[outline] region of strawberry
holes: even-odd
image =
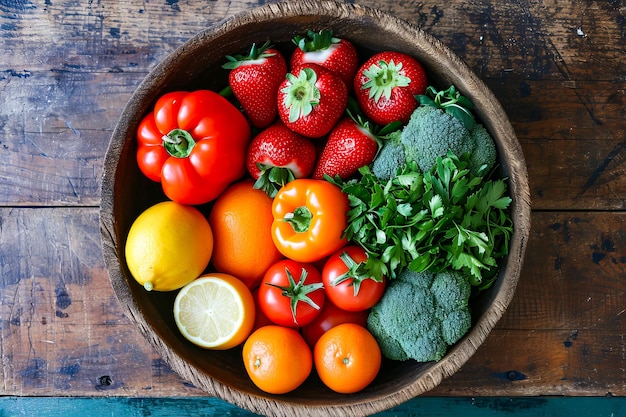
[[[287,65],[284,56],[277,50],[272,48],[267,41],[263,46],[259,48],[253,44],[248,55],[226,56],[228,62],[222,67],[231,70],[228,77],[230,87],[235,97],[239,102],[252,125],[257,128],[263,128],[268,126],[277,118],[277,109],[276,92],[278,87],[283,80],[287,71]]]
[[[287,127],[302,135],[313,138],[321,137],[327,134],[343,114],[347,103],[348,94],[346,85],[337,74],[316,64],[304,64],[288,73],[278,89],[278,114]]]
[[[370,128],[369,122],[359,123],[354,120],[350,117],[346,116],[341,119],[330,133],[326,144],[320,156],[312,176],[315,179],[323,179],[325,174],[333,177],[338,176],[345,180],[355,174],[360,167],[371,164],[377,153],[379,148],[379,142],[378,138]]]
[[[265,191],[270,197],[274,197],[279,189],[288,182],[296,178],[303,178],[311,175],[316,159],[316,148],[310,140],[287,128],[281,121],[277,121],[254,137],[247,150],[246,161],[247,168],[250,174],[256,181],[254,187]]]
[[[306,36],[296,36],[292,41],[297,47],[292,54],[290,64],[292,69],[306,63],[314,63],[324,67],[336,73],[342,78],[348,89],[352,89],[353,80],[358,67],[358,57],[356,48],[352,43],[346,40],[333,37],[332,30],[322,30],[318,33],[308,30]]]
[[[370,120],[379,125],[383,126],[395,121],[408,122],[411,115],[418,105],[416,95],[424,94],[427,86],[427,80],[424,68],[418,61],[408,55],[397,52],[386,51],[374,55],[360,67],[354,79],[354,91],[358,102],[363,112]]]

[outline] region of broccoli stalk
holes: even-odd
[[[384,356],[390,359],[402,361],[412,359],[420,362],[437,361],[444,356],[449,346],[457,342],[471,328],[471,317],[469,307],[469,301],[471,286],[466,276],[461,271],[447,270],[435,273],[429,272],[415,272],[405,268],[395,280],[391,280],[381,300],[371,309],[367,322],[367,327],[377,340]]]
[[[475,121],[470,111],[473,105],[452,86],[449,89],[437,92],[433,87],[429,87],[426,95],[418,96],[421,106],[415,110],[406,126],[386,137],[378,154],[371,166],[373,174],[383,181],[393,177],[401,166],[409,161],[415,161],[422,172],[428,172],[435,164],[438,157],[442,157],[451,152],[460,157],[467,153],[470,161],[469,169],[473,174],[483,176],[496,164],[496,145],[484,126]]]

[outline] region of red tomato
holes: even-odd
[[[327,299],[319,315],[309,324],[302,328],[302,335],[309,346],[314,347],[320,336],[330,329],[340,324],[347,323],[356,323],[366,328],[367,322],[367,318],[369,314],[369,310],[353,311],[347,311],[339,308]]]
[[[362,266],[367,259],[367,254],[362,247],[355,245],[350,245],[341,249],[330,256],[323,269],[322,278],[325,287],[326,295],[335,305],[344,310],[351,311],[359,311],[368,309],[378,302],[383,295],[386,285],[385,276],[380,282],[362,272]]]
[[[325,301],[325,295],[320,272],[313,265],[286,259],[273,264],[266,272],[259,287],[259,305],[265,315],[276,324],[288,327],[299,327],[307,325],[318,316]]]

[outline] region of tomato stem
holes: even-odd
[[[162,137],[163,145],[164,147],[171,156],[179,158],[185,158],[189,156],[196,143],[190,133],[182,129],[174,129]]]
[[[352,281],[349,285],[353,287],[355,297],[358,295],[361,283],[366,279],[374,279],[364,274],[363,267],[365,262],[357,262],[346,252],[342,252],[339,256],[343,262],[347,269],[346,272],[336,277],[331,283],[332,287],[338,285],[347,280],[351,279]]]
[[[270,283],[265,284],[280,289],[282,296],[289,297],[291,310],[294,324],[298,325],[296,312],[298,303],[300,302],[304,302],[318,311],[321,307],[313,301],[308,295],[308,294],[323,288],[323,282],[307,284],[305,282],[309,272],[304,268],[302,268],[299,280],[297,284],[291,272],[287,267],[285,270],[289,285],[285,286],[282,286]]]
[[[311,211],[305,206],[300,206],[295,209],[294,212],[285,214],[283,221],[284,221],[290,224],[296,233],[303,233],[308,231],[313,216]]]

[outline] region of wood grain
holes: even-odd
[[[0,350],[0,392],[1,396],[200,397],[205,394],[175,374],[153,350],[120,308],[104,269],[98,224],[103,156],[125,103],[151,69],[199,31],[230,16],[273,0],[190,0],[128,1],[6,0],[0,2]],[[584,396],[626,395],[625,287],[626,241],[624,234],[626,129],[625,124],[626,59],[623,3],[618,1],[522,0],[514,2],[482,1],[390,1],[356,0],[357,4],[375,7],[419,25],[448,46],[482,78],[503,105],[520,140],[528,167],[533,206],[532,231],[523,272],[516,294],[501,322],[465,366],[430,393],[436,396],[518,396],[553,395]],[[424,411],[423,407],[413,402],[412,410]]]

